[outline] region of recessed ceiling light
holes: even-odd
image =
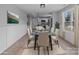
[[[40,8],[45,8],[45,4],[40,4]]]

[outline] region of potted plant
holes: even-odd
[[[55,31],[55,30],[60,28],[60,26],[59,22],[56,22],[55,24],[54,33]]]

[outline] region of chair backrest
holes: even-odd
[[[32,27],[31,26],[29,27],[30,33],[32,33]]]
[[[46,26],[46,30],[49,30],[50,28],[47,24]]]
[[[54,33],[54,27],[51,28],[51,33],[55,34]]]
[[[58,35],[59,33],[59,29],[55,29],[55,35]]]
[[[27,32],[29,38],[31,34],[30,35],[30,31],[28,27]]]
[[[49,46],[49,39],[48,32],[42,32],[39,34],[38,41],[38,45],[41,46]]]

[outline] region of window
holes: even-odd
[[[74,15],[73,10],[67,10],[69,11],[65,11],[64,14],[64,26],[65,30],[73,30],[74,24]]]

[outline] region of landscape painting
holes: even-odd
[[[18,24],[19,22],[19,16],[14,13],[13,13],[9,11],[7,13],[7,23],[10,24]]]

